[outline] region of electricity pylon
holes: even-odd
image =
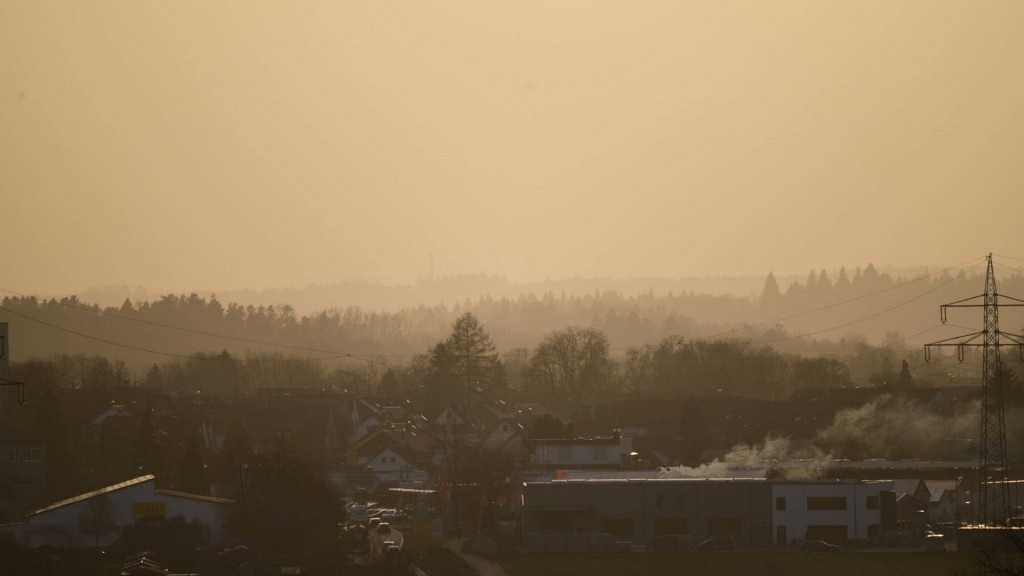
[[[925,345],[925,360],[930,360],[931,347],[953,346],[957,348],[958,360],[963,361],[966,347],[981,347],[983,351],[982,402],[980,460],[979,464],[980,502],[978,507],[979,523],[985,525],[1002,525],[1011,517],[1011,501],[1009,495],[1009,475],[1006,442],[1005,412],[1003,388],[1004,378],[1000,362],[1000,347],[1016,345],[1024,359],[1024,337],[1016,334],[1000,333],[998,321],[999,306],[1016,307],[1024,306],[1024,301],[997,293],[991,253],[987,258],[987,269],[984,294],[941,306],[941,321],[946,322],[948,308],[983,307],[984,324],[982,331],[943,340]],[[1010,342],[1001,343],[1001,336]],[[1009,304],[1000,301],[1009,299]]]

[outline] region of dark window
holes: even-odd
[[[822,511],[847,510],[847,497],[807,497],[807,510],[818,511]]]
[[[571,512],[559,511],[555,512],[538,512],[538,526],[541,533],[569,533],[573,532],[573,516]]]
[[[632,519],[622,518],[608,518],[600,520],[600,532],[620,536],[627,536],[632,537],[634,534],[634,525]]]
[[[786,497],[776,497],[775,502],[775,509],[781,511],[786,509]]]
[[[867,527],[867,535],[869,539],[873,540],[878,538],[880,532],[878,524],[869,524]]]
[[[866,508],[869,510],[875,510],[879,509],[879,496],[868,496],[866,499]]]
[[[667,535],[683,535],[688,534],[688,526],[687,519],[683,518],[663,518],[654,520],[654,533],[656,536]]]
[[[742,534],[742,518],[712,518],[708,520],[708,533],[712,536],[734,536]]]

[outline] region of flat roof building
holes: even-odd
[[[834,543],[871,539],[879,534],[881,523],[880,493],[893,490],[889,481],[782,481],[758,479],[624,479],[620,480],[561,480],[525,484],[523,496],[522,527],[525,544],[530,552],[557,551],[606,551],[625,544],[662,548],[690,549],[706,539],[719,536],[730,537],[738,547],[782,546],[809,539],[825,539]]]

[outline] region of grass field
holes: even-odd
[[[755,551],[731,553],[711,553],[647,554],[627,553],[605,554],[551,554],[510,557],[497,560],[510,576],[791,576],[926,576],[965,574],[971,567],[971,558],[965,554],[955,553],[929,554],[922,552],[841,552],[833,554],[806,554],[788,551]]]

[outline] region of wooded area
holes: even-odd
[[[482,390],[522,392],[539,399],[614,394],[673,396],[723,392],[741,396],[780,399],[800,387],[964,385],[977,381],[977,363],[938,358],[926,365],[915,342],[936,334],[940,304],[977,293],[981,279],[972,275],[943,272],[897,281],[869,266],[849,276],[842,270],[834,280],[823,270],[782,290],[770,274],[758,299],[696,294],[623,296],[612,291],[582,295],[534,295],[497,299],[485,296],[453,306],[422,306],[390,313],[368,311],[352,306],[299,316],[291,306],[244,306],[195,295],[167,295],[157,300],[104,308],[70,297],[46,300],[23,296],[3,298],[0,320],[11,323],[13,377],[32,383],[37,391],[62,387],[160,386],[172,391],[201,390],[213,393],[243,393],[267,387],[320,387],[364,393],[408,394],[433,382],[449,363]],[[1003,280],[1003,292],[1024,292],[1021,275]],[[472,317],[463,339],[452,343],[451,326]],[[465,357],[487,358],[465,367]],[[484,342],[465,342],[474,333]]]

